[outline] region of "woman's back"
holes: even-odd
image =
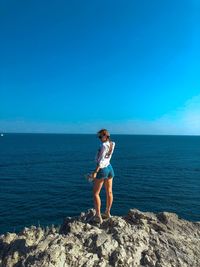
[[[110,164],[110,162],[115,146],[115,142],[113,141],[108,141],[101,143],[101,144],[97,153],[96,152],[95,160],[100,166],[101,168],[106,167]]]

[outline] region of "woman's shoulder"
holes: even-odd
[[[110,141],[107,141],[100,144],[101,148],[103,146],[107,147],[106,146],[110,145]],[[113,141],[111,141],[114,146],[115,144],[115,142]]]
[[[104,146],[110,146],[110,141],[106,141],[108,142],[103,143]],[[113,141],[111,141],[113,148],[115,146],[115,142]]]
[[[104,141],[101,145],[102,147],[106,147],[108,144],[107,140],[105,143]]]

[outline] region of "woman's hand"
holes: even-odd
[[[91,175],[92,178],[95,179],[97,175],[97,172],[92,172]]]

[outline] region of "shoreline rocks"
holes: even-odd
[[[82,212],[80,216],[72,217],[66,217],[62,225],[58,228],[52,227],[45,228],[33,226],[29,228],[25,227],[20,233],[7,233],[0,236],[0,267],[56,267],[81,266],[85,267],[98,266],[103,267],[118,266],[127,267],[131,266],[136,267],[200,267],[200,222],[192,222],[179,218],[177,214],[166,212],[155,213],[149,212],[142,212],[136,209],[130,209],[127,215],[123,216],[112,216],[111,218],[105,219],[101,225],[92,221],[95,213],[95,209],[90,209],[86,212]]]

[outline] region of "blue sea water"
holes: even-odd
[[[95,168],[94,158],[100,142],[95,135],[79,134],[13,134],[9,133],[0,138],[0,233],[21,231],[23,227],[32,225],[41,226],[61,224],[66,216],[75,216],[88,209],[93,207],[92,184],[85,180],[84,175]],[[111,214],[116,215],[125,215],[131,207],[146,211],[164,211],[175,212],[182,218],[194,221],[200,221],[200,136],[194,136],[121,135],[112,135],[112,139],[117,143],[111,162],[116,175],[113,180],[113,193],[114,199]],[[102,212],[105,208],[105,190],[103,187],[101,192]]]

